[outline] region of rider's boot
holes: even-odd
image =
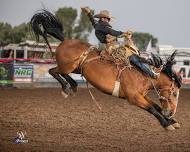
[[[131,55],[129,59],[130,61],[130,62],[139,68],[151,77],[156,79],[159,78],[160,73],[159,75],[159,73],[154,71],[150,66],[151,65],[149,65],[145,63],[140,62],[140,58],[136,55],[132,55],[132,57]]]
[[[150,66],[150,65],[143,63],[141,63],[141,69],[147,74],[151,77],[155,79],[158,79],[160,75],[160,73],[154,71]]]

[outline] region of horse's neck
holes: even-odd
[[[160,75],[160,77],[159,78],[154,80],[155,85],[158,89],[163,87],[163,86],[167,85],[168,80],[167,82],[168,78],[165,74],[161,72]]]

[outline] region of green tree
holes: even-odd
[[[8,44],[12,42],[11,36],[12,26],[10,24],[6,23],[4,23],[0,22],[0,46],[2,46]]]
[[[62,8],[59,8],[55,13],[55,14],[62,23],[63,25],[64,30],[65,38],[70,39],[78,39],[86,41],[88,41],[89,34],[90,34],[93,28],[86,14],[85,14],[81,12],[78,16],[77,11],[77,10],[71,7],[66,7]],[[0,45],[5,45],[11,43],[18,43],[22,41],[29,40],[35,40],[35,38],[31,33],[29,29],[29,25],[28,23],[24,23],[14,27],[7,23],[1,23],[0,21]],[[140,50],[145,50],[148,43],[151,38],[152,41],[152,46],[155,47],[158,41],[157,38],[153,37],[150,33],[144,33],[136,32],[133,34],[133,38],[137,46]],[[54,41],[58,41],[50,37],[50,42]],[[44,39],[42,38],[39,40],[41,41]]]
[[[72,8],[73,7],[66,7],[62,8],[59,8],[55,13],[55,14],[60,21],[62,22],[64,30],[64,34],[66,38],[71,39],[73,35],[74,27],[77,16],[77,10]]]
[[[27,34],[29,34],[29,25],[27,23],[23,23],[19,25],[14,27],[12,30],[11,34],[11,38],[13,43],[18,43],[23,41],[26,40]]]
[[[154,36],[148,33],[134,32],[133,35],[133,39],[137,46],[140,50],[144,51],[146,50],[146,46],[147,46],[150,40],[152,40],[152,46],[155,47],[158,41],[157,38],[153,37]]]
[[[83,40],[88,41],[88,39],[89,35],[93,28],[92,27],[91,23],[89,21],[88,17],[83,13],[82,12],[79,16],[79,19],[77,19],[77,10],[72,8],[73,7],[65,7],[63,8],[59,8],[55,13],[59,20],[62,22],[64,30],[64,34],[66,38],[70,39],[74,38]]]
[[[55,14],[62,23],[63,25],[65,37],[68,39],[80,39],[85,41],[89,41],[88,40],[89,35],[93,28],[86,15],[82,13],[81,13],[78,18],[77,10],[71,7],[66,7],[62,8],[59,8],[55,13]],[[18,43],[27,40],[35,40],[35,37],[31,34],[28,23],[23,23],[17,26],[13,27],[10,24],[6,23],[0,23],[0,45],[5,45],[11,43]],[[50,42],[54,41],[58,41],[54,39],[52,39],[54,38],[49,38]],[[43,39],[44,38],[40,38],[41,43]]]
[[[80,18],[78,22],[78,27],[77,25],[74,29],[74,34],[75,32],[74,37],[74,38],[79,39],[86,41],[87,41],[90,34],[93,28],[90,21],[89,20],[88,16],[86,14],[82,13],[80,14]]]
[[[28,39],[32,40],[33,38],[33,40],[35,39],[30,36],[29,25],[30,24],[24,23],[17,26],[13,27],[10,24],[6,23],[0,23],[0,44],[1,46],[11,43],[18,43],[24,41]]]

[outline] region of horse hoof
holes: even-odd
[[[74,97],[77,95],[74,93],[72,93],[71,96]]]
[[[76,93],[72,90],[71,89],[70,94],[72,97],[75,97]]]
[[[176,122],[176,124],[175,122],[172,126],[176,129],[178,129],[182,126],[180,124]]]
[[[68,96],[68,94],[67,94],[63,91],[61,91],[62,96],[65,98],[69,97]]]
[[[78,90],[78,87],[74,87],[73,89],[72,87],[72,90],[75,94]]]
[[[169,125],[171,126],[167,126],[165,129],[169,131],[172,131],[176,129],[172,126],[174,125]]]

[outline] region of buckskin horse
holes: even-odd
[[[115,87],[115,83],[119,75],[120,86],[116,96],[126,99],[131,103],[147,111],[156,117],[162,126],[168,130],[174,130],[180,127],[180,124],[172,118],[176,112],[178,102],[179,92],[181,85],[181,80],[175,73],[172,69],[174,62],[175,52],[168,58],[162,70],[158,79],[153,79],[149,77],[136,68],[123,68],[123,70],[118,70],[117,66],[112,62],[105,60],[101,59],[100,55],[98,50],[92,47],[89,43],[74,39],[64,40],[63,27],[59,20],[51,13],[46,10],[41,10],[43,11],[38,12],[31,18],[30,25],[36,37],[37,41],[39,40],[39,36],[43,37],[49,48],[51,52],[51,48],[47,38],[49,35],[61,41],[60,45],[56,49],[56,58],[57,66],[49,70],[49,73],[61,84],[63,93],[68,96],[72,92],[77,92],[77,83],[67,74],[74,73],[82,73],[85,78],[89,82],[95,87],[103,92],[107,94],[112,94]],[[158,95],[161,106],[157,104],[147,96],[148,91],[155,89]]]

